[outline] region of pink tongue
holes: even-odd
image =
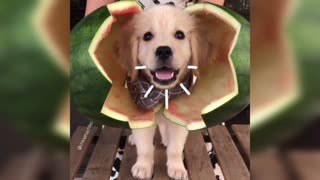
[[[156,71],[156,77],[161,80],[168,80],[172,78],[174,73],[171,71]]]

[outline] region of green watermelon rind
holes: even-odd
[[[55,56],[52,56],[50,47],[44,43],[43,38],[35,29],[32,18],[38,7],[38,1],[28,0],[23,3],[16,1],[6,2],[6,8],[1,9],[2,14],[6,14],[1,28],[0,43],[1,48],[0,59],[1,74],[0,83],[0,97],[1,101],[0,106],[0,113],[5,126],[6,124],[20,135],[25,137],[35,143],[65,150],[69,148],[69,138],[58,133],[54,127],[56,121],[55,116],[59,110],[63,98],[68,90],[68,78],[63,70],[56,62]]]
[[[114,127],[122,127],[129,128],[128,122],[122,122],[104,115],[100,112],[109,91],[112,85],[99,70],[93,60],[92,60],[88,50],[95,35],[98,30],[103,23],[110,15],[110,14],[106,6],[103,6],[80,21],[73,29],[70,36],[71,66],[70,81],[71,103],[74,104],[79,112],[85,114],[89,119],[99,123]]]

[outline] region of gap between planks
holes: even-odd
[[[233,131],[234,132],[237,139],[239,141],[241,152],[244,152],[244,158],[245,162],[247,165],[247,167],[250,167],[250,129],[249,125],[233,124],[231,127]]]
[[[112,166],[113,168],[115,158],[119,145],[122,132],[122,129],[120,128],[104,127],[99,137],[96,145],[90,159],[84,174],[83,179],[83,180],[102,179],[109,179],[111,175],[112,171]]]
[[[82,127],[78,127],[71,139],[70,152],[70,179],[74,179],[75,175],[78,171],[83,160],[89,148],[90,143],[91,145],[92,140],[98,129],[96,126],[91,127],[91,128],[84,127],[80,126]],[[79,146],[81,141],[84,140],[85,136],[86,132],[87,134],[86,138],[81,149],[78,149],[78,145]]]
[[[186,165],[188,170],[189,178],[191,180],[216,180],[216,177],[207,150],[203,136],[202,132],[198,130],[196,131],[191,131],[188,136],[184,152]]]
[[[225,180],[246,180],[250,179],[250,175],[249,171],[246,166],[244,161],[241,156],[232,139],[228,131],[225,126],[219,125],[213,127],[208,129],[208,133],[209,133],[212,144],[217,157],[217,159],[222,170]]]

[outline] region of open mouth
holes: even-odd
[[[179,71],[177,70],[175,70],[171,68],[165,67],[161,67],[163,68],[156,69],[155,71],[151,71],[151,73],[153,76],[153,80],[161,84],[168,84],[176,80],[176,75],[177,75]]]

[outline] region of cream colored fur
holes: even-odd
[[[188,173],[184,166],[183,159],[183,153],[184,145],[188,136],[188,132],[185,127],[180,126],[173,123],[168,120],[159,112],[156,117],[160,132],[162,140],[163,145],[167,147],[167,170],[168,176],[174,179],[188,180]],[[133,177],[140,179],[149,179],[152,177],[154,161],[154,150],[153,139],[155,132],[156,127],[149,128],[132,130],[132,133],[129,137],[129,143],[132,145],[136,145],[138,157],[136,162],[131,170]]]
[[[160,89],[175,87],[184,77],[188,72],[187,66],[189,64],[198,66],[201,58],[206,56],[205,45],[200,52],[199,43],[200,39],[196,31],[196,22],[194,17],[180,9],[169,6],[157,6],[148,9],[134,17],[124,29],[121,39],[116,50],[121,65],[128,70],[129,74],[133,79],[137,77],[137,71],[133,68],[138,65],[146,65],[147,69],[143,70],[146,75],[150,76],[151,82]],[[186,128],[175,124],[165,118],[160,111],[156,116],[156,122],[159,127],[163,143],[167,148],[167,171],[170,178],[184,180],[188,179],[188,174],[183,163],[183,151],[188,133]],[[153,173],[154,157],[154,149],[153,140],[155,132],[155,127],[132,130],[132,134],[129,138],[129,143],[137,146],[137,160],[131,170],[134,177],[140,179],[150,179]],[[168,46],[173,50],[172,65],[175,69],[179,69],[179,73],[175,82],[165,86],[152,81],[150,70],[156,69],[155,49],[160,46]],[[179,30],[185,33],[185,40],[179,40],[175,38],[175,32]],[[142,37],[147,32],[152,32],[154,38],[150,41],[143,41]],[[198,76],[197,70],[193,70],[194,75]]]

